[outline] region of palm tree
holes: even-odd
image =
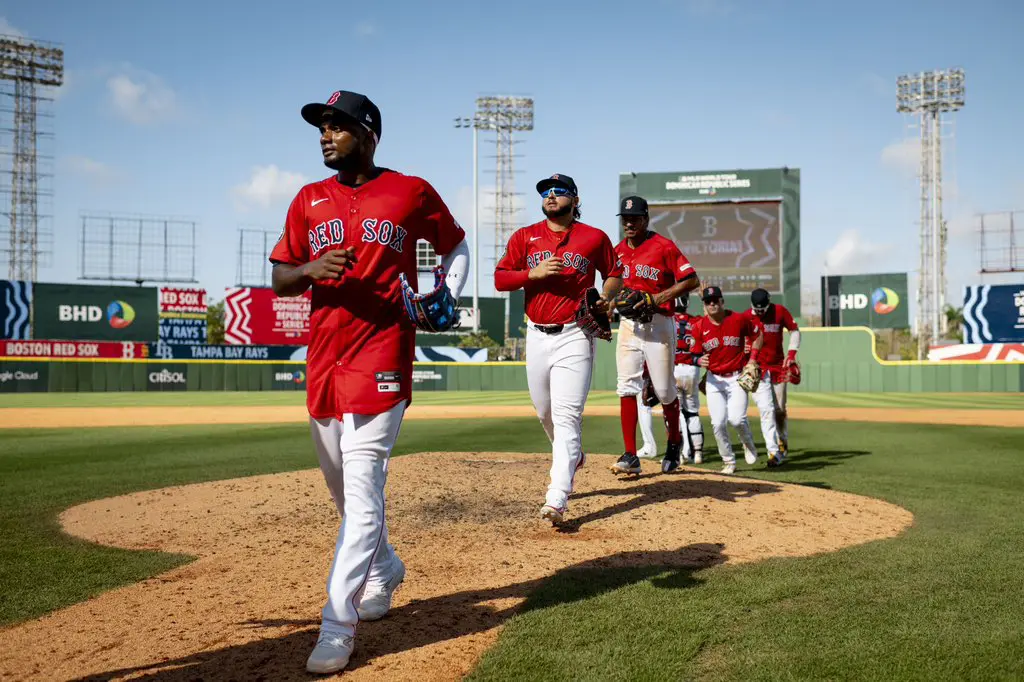
[[[962,331],[964,320],[962,307],[954,307],[947,303],[944,310],[946,325],[946,338],[960,340],[962,339]]]

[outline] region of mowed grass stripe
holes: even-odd
[[[0,394],[0,409],[15,407],[38,408],[47,407],[218,406],[305,405],[305,393],[296,391],[268,392],[179,392],[153,393],[141,392]],[[905,393],[870,394],[856,393],[794,393],[789,398],[791,406],[828,407],[884,407],[918,409],[995,409],[1024,410],[1024,394],[927,394]],[[415,391],[414,403],[426,405],[532,405],[528,391]],[[588,397],[588,405],[616,405],[619,400],[614,391],[592,391]]]

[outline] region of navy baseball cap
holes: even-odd
[[[649,215],[648,203],[644,198],[634,195],[623,198],[620,204],[620,212],[616,215],[621,216],[645,216]]]
[[[770,296],[768,291],[762,288],[759,288],[752,291],[751,296],[751,303],[753,308],[758,309],[766,309],[770,301]]]
[[[703,289],[701,297],[702,301],[706,303],[723,298],[722,290],[716,286],[710,286]]]
[[[325,103],[309,103],[302,107],[301,112],[302,118],[310,124],[318,128],[322,123],[324,111],[336,111],[361,124],[374,135],[375,141],[379,142],[382,130],[380,110],[367,96],[352,92],[339,90],[332,93]]]
[[[578,189],[573,179],[569,176],[562,174],[555,174],[547,178],[543,179],[537,183],[536,188],[539,194],[552,187],[561,187],[566,189],[574,196],[578,196]]]

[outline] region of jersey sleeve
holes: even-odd
[[[781,323],[784,328],[790,331],[798,330],[799,327],[791,313],[787,308],[783,308],[783,313]]]
[[[687,258],[673,241],[667,239],[666,256],[666,261],[671,267],[677,282],[680,282],[689,278],[697,275],[696,270]]]
[[[529,270],[527,266],[524,245],[524,232],[520,229],[510,237],[504,253],[495,268],[494,278],[496,291],[513,291],[524,287],[529,278]]]
[[[420,222],[417,237],[425,240],[431,244],[438,255],[444,256],[448,254],[461,242],[465,239],[465,232],[455,219],[447,206],[433,187],[427,181],[423,180],[421,189],[420,208]]]
[[[302,265],[310,261],[309,240],[307,235],[304,208],[305,202],[300,199],[301,191],[293,200],[286,215],[285,226],[277,243],[272,250],[268,260],[274,263],[297,265]]]
[[[623,265],[613,246],[609,237],[602,231],[600,236],[601,242],[596,260],[596,267],[604,279],[613,278],[619,278],[623,277]]]

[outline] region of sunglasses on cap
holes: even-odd
[[[766,304],[762,306],[753,305],[752,308],[757,314],[762,314],[767,311],[768,305],[769,304]]]
[[[568,189],[563,187],[551,187],[539,193],[542,198],[547,198],[548,196],[553,195],[557,197],[568,196],[572,196],[572,192]]]

